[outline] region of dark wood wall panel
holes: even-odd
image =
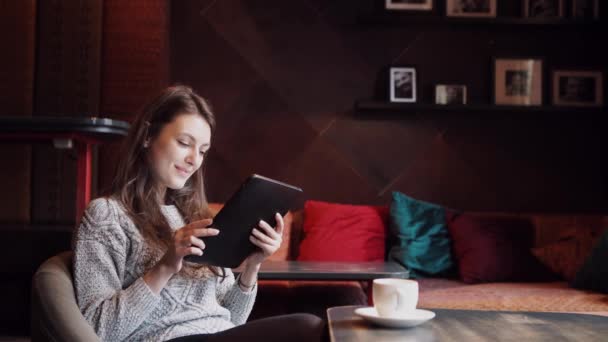
[[[36,7],[36,0],[22,1],[0,0],[0,13],[5,14],[0,22],[0,46],[5,47],[0,55],[0,95],[0,115],[11,116],[31,116],[34,78],[34,66]],[[6,195],[0,197],[0,222],[13,222],[27,223],[30,219],[30,164],[31,147],[22,145],[10,145],[2,144],[0,148],[0,154],[5,162],[4,167],[0,168],[0,187]]]
[[[99,0],[71,1],[50,0],[46,1],[0,1],[3,17],[1,25],[0,41],[10,48],[0,57],[4,67],[0,70],[1,82],[3,115],[86,116],[101,116],[130,121],[140,106],[168,83],[168,8],[166,0],[146,1],[103,1]],[[56,150],[52,146],[38,145],[32,148],[20,145],[11,146],[3,145],[1,149],[14,168],[2,168],[2,174],[5,186],[15,197],[7,198],[0,211],[0,220],[10,222],[30,222],[47,224],[74,224],[76,163],[74,150]],[[102,146],[95,161],[93,192],[107,189],[112,179],[119,143]]]
[[[462,83],[468,86],[469,102],[483,104],[492,103],[492,69],[494,57],[543,57],[545,64],[544,101],[549,101],[550,70],[557,68],[588,68],[606,71],[608,55],[603,46],[604,38],[592,25],[516,25],[419,23],[400,26],[364,25],[357,21],[359,15],[369,13],[380,1],[365,0],[315,1],[189,1],[171,2],[171,81],[190,84],[210,99],[217,112],[218,126],[215,149],[206,163],[210,200],[224,201],[248,173],[258,172],[302,185],[310,198],[353,203],[388,203],[391,191],[399,190],[419,198],[466,210],[531,211],[606,211],[608,207],[607,164],[602,156],[607,144],[602,140],[607,120],[600,116],[577,116],[566,113],[479,112],[443,113],[404,112],[401,119],[379,113],[377,118],[355,116],[352,108],[355,100],[369,98],[386,99],[386,68],[391,65],[415,66],[418,72],[420,100],[432,104],[435,83]],[[520,3],[502,3],[499,9],[500,15],[520,15]],[[444,1],[436,1],[437,9],[429,16],[442,16]]]
[[[132,1],[106,0],[103,4],[104,17],[103,22],[103,46],[102,53],[103,65],[101,79],[101,112],[103,116],[127,121],[131,121],[140,107],[168,83],[168,38],[167,27],[168,8],[166,0],[136,0]],[[99,188],[102,193],[109,188],[114,172],[120,143],[113,143],[99,147]]]
[[[99,116],[99,85],[100,73],[102,6],[102,0],[70,1],[49,0],[38,2],[36,51],[37,55],[34,107],[34,116]],[[76,179],[76,165],[75,150],[58,150],[52,146],[42,145],[34,147],[32,158],[32,221],[38,223],[73,223],[75,215]]]
[[[129,121],[139,106],[167,83],[167,7],[165,1],[126,1],[98,0],[68,1],[58,0],[28,1],[0,0],[0,44],[5,48],[0,57],[0,83],[2,115],[107,116]],[[0,303],[0,334],[12,336],[28,336],[31,277],[40,264],[50,256],[70,248],[70,232],[64,229],[74,225],[75,183],[76,173],[74,151],[66,150],[58,151],[42,144],[36,146],[30,162],[30,147],[7,145],[0,146],[4,161],[0,172],[3,194],[0,198],[0,221],[3,225],[0,243]],[[117,146],[105,146],[100,154],[99,164],[94,170],[107,185],[112,176]],[[20,225],[30,221],[30,192],[32,197],[31,224]]]

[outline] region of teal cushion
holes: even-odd
[[[576,288],[608,293],[608,230],[601,237],[589,256],[577,273],[571,285]]]
[[[391,234],[397,238],[390,251],[390,257],[408,268],[411,276],[418,277],[427,275],[442,276],[453,271],[454,262],[451,251],[451,243],[446,222],[446,209],[439,205],[418,200],[407,196],[399,192],[393,192],[390,210],[390,221],[389,225]]]

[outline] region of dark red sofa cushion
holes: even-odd
[[[553,280],[557,277],[552,273],[535,258],[531,252],[534,242],[534,227],[531,221],[526,219],[510,217],[499,217],[470,215],[465,213],[455,215],[449,219],[448,228],[453,244],[453,249],[457,262],[461,280],[466,283],[500,282],[507,281],[540,281]]]

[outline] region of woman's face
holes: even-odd
[[[187,113],[177,115],[172,121],[163,127],[156,138],[151,141],[149,148],[149,158],[150,164],[155,180],[162,190],[166,190],[166,188],[177,189],[182,188],[191,175],[199,169],[203,161],[205,155],[210,146],[211,132],[210,126],[204,118],[197,114]]]

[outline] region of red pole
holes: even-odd
[[[91,198],[92,168],[92,142],[75,141],[77,152],[77,159],[76,202],[76,224],[79,224],[82,216]]]

